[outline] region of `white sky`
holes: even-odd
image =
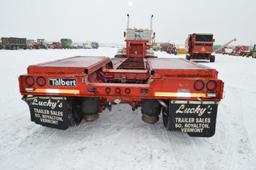
[[[156,33],[156,39],[159,41],[169,41],[177,43],[183,43],[189,33],[197,32],[202,33],[214,33],[216,41],[216,43],[223,43],[235,37],[238,39],[238,43],[247,44],[256,43],[256,0],[104,0],[15,0],[0,0],[0,37],[7,36],[12,36],[25,37],[34,39],[39,38],[44,38],[48,40],[58,40],[64,37],[72,38],[73,40],[82,42],[89,40],[94,40],[102,42],[111,42],[116,43],[123,42],[123,32],[126,28],[126,14],[129,13],[131,18],[130,26],[140,27],[144,28],[149,26],[149,20],[151,13],[155,16],[153,24],[153,28]]]

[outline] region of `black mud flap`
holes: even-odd
[[[71,125],[75,124],[74,123],[72,115],[72,105],[70,100],[66,97],[48,97],[38,96],[35,96],[31,97],[23,97],[23,100],[28,104],[30,111],[31,117],[31,121],[44,126],[49,127],[65,130],[66,129]]]
[[[171,124],[170,130],[177,130],[186,133],[190,136],[197,137],[210,137],[214,135],[215,133],[216,119],[218,104],[215,102],[201,102],[197,103],[197,102],[184,103],[176,101],[170,101],[169,108],[169,121],[171,121],[170,126]]]

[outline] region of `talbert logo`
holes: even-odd
[[[76,86],[76,80],[74,79],[68,79],[56,78],[52,78],[50,79],[49,80],[49,85],[52,86]]]

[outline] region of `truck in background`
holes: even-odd
[[[35,49],[47,49],[48,47],[46,41],[45,43],[45,39],[37,39],[37,41],[35,41],[33,46],[34,46]]]
[[[193,59],[204,60],[208,60],[211,62],[215,62],[215,57],[216,56],[212,55],[213,51],[213,45],[214,41],[213,34],[202,34],[192,33],[194,34],[189,34],[189,35],[186,41],[186,49],[188,54],[186,55],[186,59],[189,60]]]
[[[241,45],[237,46],[236,45],[232,52],[232,55],[237,56],[243,56],[244,57],[249,55],[250,51],[250,50],[249,46]]]
[[[48,43],[47,46],[47,48],[52,49],[62,49],[62,47],[61,42],[51,42],[53,43]]]
[[[168,53],[169,54],[173,54],[177,55],[177,49],[175,45],[176,44],[168,43],[160,43],[160,51],[164,51]]]
[[[35,40],[31,39],[27,39],[26,41],[27,47],[27,49],[34,49]]]
[[[62,48],[67,49],[71,49],[72,47],[72,43],[73,43],[72,39],[64,38],[63,38],[60,40]]]

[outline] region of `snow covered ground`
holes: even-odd
[[[113,56],[117,49],[113,48],[101,48],[97,50],[24,50],[12,51],[0,50],[0,82],[1,86],[0,109],[0,170],[6,170],[13,169],[17,170],[54,169],[66,170],[75,169],[128,169],[150,169],[183,170],[188,169],[192,170],[207,169],[213,170],[220,169],[238,170],[242,169],[251,170],[256,170],[256,75],[256,60],[251,58],[245,58],[220,55],[216,55],[216,63],[201,63],[219,70],[219,76],[225,83],[225,98],[221,101],[218,113],[216,134],[211,138],[192,138],[184,134],[176,132],[169,132],[165,130],[161,120],[155,125],[144,124],[141,120],[140,109],[133,112],[128,105],[114,106],[112,112],[104,111],[96,122],[83,122],[78,126],[70,128],[65,131],[42,127],[31,122],[28,107],[21,99],[18,87],[18,75],[26,72],[26,67],[31,64],[77,55],[96,55]],[[158,52],[159,57],[181,57]]]

